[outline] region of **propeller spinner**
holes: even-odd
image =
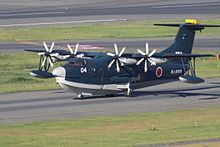
[[[146,44],[145,52],[143,52],[143,51],[138,49],[137,52],[138,50],[138,54],[139,53],[143,56],[136,64],[136,65],[140,65],[144,60],[144,72],[147,72],[148,68],[148,63],[149,61],[152,65],[156,65],[156,61],[155,63],[152,59],[151,61],[151,57],[158,51],[155,49],[150,53],[149,52],[149,46],[147,41]]]
[[[122,57],[121,59],[122,54],[124,53],[126,48],[125,47],[123,48],[122,49],[119,53],[119,51],[116,43],[114,44],[115,54],[113,53],[107,53],[107,55],[112,57],[114,59],[109,63],[108,68],[108,69],[111,68],[114,63],[116,64],[116,68],[117,72],[120,72],[120,66],[125,64],[122,62],[124,61]]]

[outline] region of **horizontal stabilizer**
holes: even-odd
[[[153,24],[156,26],[163,26],[176,27],[180,27],[182,25],[180,24]]]
[[[163,26],[176,27],[184,26],[187,27],[204,27],[202,28],[207,27],[220,27],[220,25],[210,25],[196,24],[153,24],[156,26]]]
[[[220,27],[220,25],[210,25],[196,24],[187,23],[183,24],[153,24],[156,26],[163,26],[174,27],[178,27],[185,28],[193,30],[201,30],[207,27]]]

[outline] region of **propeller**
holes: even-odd
[[[46,42],[43,42],[43,45],[45,49],[45,52],[40,52],[37,54],[41,56],[39,66],[39,68],[42,70],[44,67],[45,71],[49,70],[50,65],[51,66],[53,67],[53,62],[52,57],[58,56],[60,54],[56,53],[53,53],[53,49],[55,44],[53,41],[52,43],[50,47],[50,49],[47,45]]]
[[[119,53],[119,51],[116,43],[114,44],[115,54],[113,53],[107,53],[107,55],[112,57],[113,59],[108,65],[108,69],[111,68],[114,63],[116,64],[116,68],[117,72],[120,72],[120,66],[125,64],[122,62],[125,62],[123,58],[121,58],[122,54],[124,53],[126,48],[125,47],[123,48],[122,49]]]
[[[80,56],[81,57],[85,55],[83,54],[78,54],[79,44],[80,43],[77,43],[74,50],[72,48],[68,43],[67,46],[70,52],[70,55],[67,55],[63,57],[67,59],[68,58],[76,58]]]
[[[137,52],[141,54],[143,56],[136,64],[136,65],[140,65],[143,61],[144,63],[144,72],[147,72],[148,68],[148,62],[152,63],[150,64],[152,65],[156,65],[156,61],[155,63],[151,58],[157,51],[155,48],[152,52],[149,53],[149,46],[147,41],[146,44],[145,52],[141,50],[138,49]]]

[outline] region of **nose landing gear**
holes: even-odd
[[[131,87],[130,81],[127,85],[127,90],[125,94],[127,97],[132,97],[133,95],[133,89]]]

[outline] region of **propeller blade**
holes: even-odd
[[[42,63],[41,68],[44,67],[47,59],[47,57],[45,57]]]
[[[49,57],[49,60],[48,58],[49,62],[50,66],[51,65],[52,68],[53,66],[53,65],[51,57]]]
[[[46,43],[47,42],[43,42],[44,47],[47,53],[48,51],[49,53],[49,49]]]
[[[108,66],[109,69],[115,61],[117,59],[113,59]]]
[[[149,45],[147,41],[146,44],[146,50],[145,54],[148,55],[149,53]]]
[[[148,68],[147,60],[145,60],[144,67],[144,72],[147,72]]]
[[[121,57],[121,56],[124,52],[126,48],[125,46],[121,51],[118,56]]]
[[[117,72],[120,72],[119,62],[120,61],[116,60],[116,68]]]
[[[79,45],[79,43],[77,43],[75,49],[74,55],[76,55],[78,51]]]
[[[107,53],[108,56],[115,57],[115,54],[111,53]]]
[[[156,65],[156,62],[155,62],[149,58],[147,59],[152,65]]]
[[[52,44],[51,44],[49,52],[51,53],[54,47],[55,43],[53,41]]]
[[[149,57],[153,56],[157,51],[155,48],[148,56]]]
[[[70,45],[68,43],[67,46],[71,54],[75,54],[74,53]]]
[[[136,64],[136,65],[140,65],[142,61],[143,63],[144,59],[144,58],[140,59]]]
[[[144,56],[147,54],[145,53],[141,50],[138,49],[137,52]]]
[[[119,54],[117,44],[115,42],[114,46],[115,50],[115,55],[118,55]]]

